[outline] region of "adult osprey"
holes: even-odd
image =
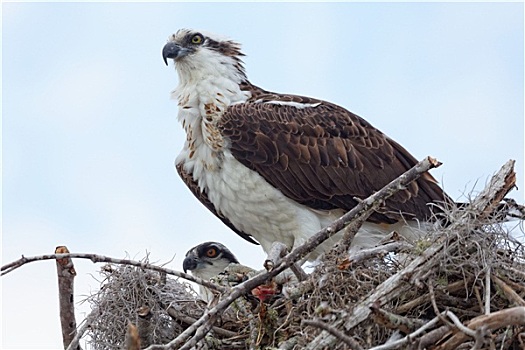
[[[416,159],[401,146],[360,117],[335,104],[314,98],[269,92],[251,84],[247,78],[241,58],[243,54],[238,43],[211,34],[181,29],[169,39],[162,52],[164,60],[173,59],[180,82],[173,95],[178,101],[178,117],[187,135],[183,148],[176,160],[176,169],[193,194],[211,211],[240,236],[253,243],[259,242],[267,253],[275,241],[286,244],[290,249],[303,243],[311,236],[356,205],[358,200],[367,197],[416,164]],[[418,180],[386,201],[384,207],[371,215],[354,241],[356,246],[366,246],[375,243],[378,238],[393,230],[429,220],[432,215],[430,204],[451,201],[427,172]],[[331,241],[318,248],[309,258],[313,259],[335,242]]]

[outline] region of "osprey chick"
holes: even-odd
[[[416,159],[401,146],[360,117],[335,104],[314,98],[269,92],[249,83],[241,59],[243,55],[238,43],[210,34],[183,29],[170,37],[162,52],[164,60],[173,59],[180,83],[173,94],[179,105],[178,117],[187,135],[183,148],[176,160],[177,171],[192,193],[212,212],[240,236],[253,243],[259,242],[267,253],[274,242],[282,242],[291,249],[303,243],[311,236],[356,205],[359,200],[367,197],[416,164]],[[431,205],[452,202],[437,184],[436,180],[428,173],[389,199],[381,210],[371,215],[354,240],[354,247],[370,246],[384,235],[394,230],[401,230],[432,219]],[[321,246],[308,257],[314,259],[338,239],[334,238]]]
[[[242,275],[250,273],[255,270],[239,264],[237,258],[233,255],[229,249],[222,244],[217,242],[204,242],[190,249],[186,254],[183,264],[183,268],[184,272],[190,271],[192,275],[205,280],[216,278],[221,274],[231,272],[228,270],[234,271]],[[213,293],[207,288],[200,285],[199,292],[203,300],[208,301],[212,299]]]
[[[230,250],[222,244],[217,242],[205,242],[190,249],[186,254],[183,264],[183,269],[185,273],[189,270],[195,276],[207,280],[214,277],[223,272],[228,265],[232,263],[239,263],[236,257],[232,254]]]

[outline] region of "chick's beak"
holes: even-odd
[[[191,254],[184,259],[183,264],[183,270],[186,274],[188,270],[191,271],[195,269],[198,265],[198,261],[199,262],[197,257]]]

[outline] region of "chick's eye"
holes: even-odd
[[[212,258],[215,257],[217,254],[217,250],[215,248],[211,248],[206,251],[207,258],[208,257]]]
[[[203,41],[203,37],[199,34],[197,34],[192,37],[191,42],[194,44],[201,44]]]

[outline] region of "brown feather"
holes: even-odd
[[[416,159],[401,146],[360,117],[334,104],[306,97],[271,93],[244,82],[240,87],[251,92],[253,96],[246,103],[229,106],[218,125],[223,136],[229,139],[232,155],[244,165],[257,172],[291,199],[317,209],[339,209],[349,210],[357,204],[356,198],[365,198],[381,188],[417,163]],[[392,223],[400,219],[400,214],[423,221],[432,217],[428,204],[451,201],[430,174],[426,174],[387,201],[382,211],[371,216],[370,221]],[[310,104],[316,107],[306,106],[302,108],[274,103],[263,103],[270,101],[291,102]]]

